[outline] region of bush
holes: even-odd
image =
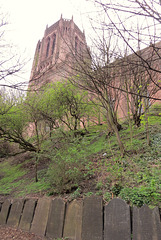
[[[72,160],[74,159],[69,159],[66,157],[60,156],[56,156],[52,164],[50,166],[47,174],[49,179],[49,182],[53,192],[58,193],[62,193],[66,192],[70,193],[71,192],[77,188],[79,183],[83,178],[83,176],[81,170],[82,167],[80,162],[74,161]]]
[[[104,193],[103,197],[104,201],[109,202],[111,199],[111,194],[109,192],[105,192],[107,193]]]
[[[111,192],[116,196],[118,196],[122,188],[122,185],[120,183],[116,183],[111,189]]]
[[[127,188],[123,188],[120,193],[119,196],[120,197],[127,202],[137,206],[140,207],[145,204],[150,205],[157,205],[161,200],[161,198],[160,193],[157,193],[157,190],[155,186],[140,186],[142,187]]]

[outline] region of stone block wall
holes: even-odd
[[[12,226],[13,227],[42,236],[50,237],[54,239],[58,239],[63,238],[71,240],[161,240],[161,226],[159,210],[157,207],[152,210],[146,205],[140,208],[131,208],[122,200],[117,198],[110,201],[107,205],[103,205],[103,201],[101,197],[97,196],[90,196],[92,197],[87,197],[82,200],[75,200],[69,203],[64,202],[62,198],[57,198],[53,199],[45,197],[38,199],[23,199],[5,200],[0,207],[0,225]]]

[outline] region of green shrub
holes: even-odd
[[[82,166],[80,162],[74,161],[72,160],[74,159],[69,159],[68,157],[64,157],[59,155],[55,158],[53,163],[50,166],[47,174],[51,188],[52,188],[53,192],[57,193],[70,192],[77,187],[80,181],[82,180],[83,176],[81,169]]]
[[[127,188],[123,188],[120,193],[119,196],[120,197],[127,202],[137,206],[140,207],[145,204],[150,205],[154,205],[160,202],[161,200],[161,196],[159,192],[158,194],[156,187],[154,186],[140,186],[142,187]]]
[[[89,197],[95,194],[92,192],[88,192],[86,193],[85,194],[86,197]]]
[[[120,183],[116,183],[111,189],[111,192],[116,196],[118,196],[122,188],[122,185]]]
[[[81,189],[79,187],[70,195],[69,200],[73,200],[79,197],[80,197],[81,191]]]
[[[98,181],[96,185],[96,190],[101,190],[104,186],[104,184],[100,181]]]
[[[108,192],[106,192],[103,196],[104,201],[109,202],[111,199],[111,194]]]

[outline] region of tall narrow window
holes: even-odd
[[[75,53],[77,56],[78,46],[78,37],[75,37]]]
[[[49,53],[50,42],[50,38],[48,38],[47,46],[46,51],[46,57],[48,57]]]
[[[53,37],[52,50],[52,55],[53,55],[55,48],[56,39],[56,35],[55,33]]]
[[[83,59],[83,44],[84,43],[80,42],[80,58]]]

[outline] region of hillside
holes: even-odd
[[[1,199],[12,197],[24,197],[29,196],[38,197],[43,195],[54,196],[60,195],[64,198],[70,200],[94,194],[103,196],[104,201],[108,201],[114,197],[120,197],[132,205],[142,206],[145,203],[151,206],[161,206],[161,138],[161,122],[160,107],[154,107],[149,115],[150,142],[150,146],[147,145],[144,120],[139,128],[133,126],[132,137],[132,143],[130,139],[130,130],[126,121],[122,125],[123,128],[120,133],[126,148],[126,155],[121,159],[120,154],[115,135],[107,136],[107,125],[102,125],[92,126],[88,128],[88,133],[81,134],[75,137],[69,132],[55,131],[51,139],[45,140],[43,144],[43,149],[41,153],[38,157],[38,182],[35,182],[35,162],[36,156],[28,152],[19,154],[14,156],[4,156],[5,152],[11,154],[15,146],[9,146],[1,145],[0,172],[0,195]]]

